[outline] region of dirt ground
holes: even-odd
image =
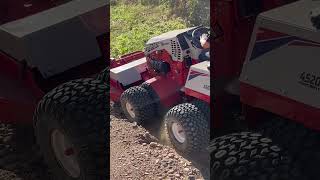
[[[172,148],[168,142],[166,134],[162,125],[156,123],[151,126],[153,127],[142,127],[130,122],[126,121],[123,114],[116,110],[112,111],[110,116],[111,120],[110,125],[110,156],[111,168],[110,172],[112,180],[133,179],[131,180],[142,179],[187,179],[191,180],[202,179],[208,179],[208,170],[205,168],[209,166],[206,161],[208,157],[199,158],[185,157],[179,154]],[[201,151],[197,157],[201,157]]]
[[[31,137],[30,131],[22,131],[16,127],[10,125],[0,124],[0,180],[44,180],[42,179],[50,180],[49,174],[47,172],[46,167],[42,160],[40,155],[37,150],[36,146],[30,146],[31,143],[27,137]]]
[[[191,180],[204,179],[208,179],[208,170],[205,168],[208,167],[207,157],[201,157],[201,151],[197,158],[181,156],[170,146],[162,125],[156,123],[149,127],[141,127],[133,123],[127,122],[123,115],[118,111],[112,111],[110,117],[111,118],[110,125],[110,179],[114,180],[133,179],[131,180],[142,179],[187,179]],[[11,125],[0,124],[0,180],[50,180],[50,176],[38,150],[36,146],[29,146],[32,144],[27,137],[32,137],[31,131],[21,131],[21,129]],[[26,130],[26,127],[21,128]]]

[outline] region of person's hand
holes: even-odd
[[[202,36],[201,34],[200,40],[201,46],[205,49],[206,49],[210,48],[210,42],[208,42],[208,35],[207,34],[203,34]]]
[[[206,43],[201,44],[204,49],[209,49],[210,47],[210,43],[208,42],[204,42]]]

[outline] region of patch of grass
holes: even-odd
[[[155,6],[136,4],[124,5],[126,4],[119,4],[111,6],[111,20],[110,24],[111,32],[111,57],[117,57],[124,54],[139,50],[143,50],[145,44],[150,38],[172,30],[186,28],[187,26],[185,21],[181,18],[172,16],[168,7],[163,5]]]

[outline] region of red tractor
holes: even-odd
[[[318,66],[320,41],[319,36],[320,2],[309,0],[292,1],[270,0],[235,0],[231,1],[215,0],[212,5],[212,29],[219,27],[223,32],[222,36],[213,40],[213,65],[214,99],[212,103],[213,117],[211,121],[213,136],[210,144],[211,158],[211,178],[216,180],[261,179],[319,179],[318,169],[320,144],[319,121],[320,116],[318,112],[320,107],[318,98],[319,94],[320,80]],[[237,113],[239,118],[232,118],[231,113]]]
[[[121,105],[123,111],[128,119],[139,124],[150,123],[165,113],[164,122],[171,142],[178,151],[188,154],[194,154],[206,148],[209,142],[209,120],[210,112],[209,108],[210,100],[210,83],[209,56],[202,56],[207,49],[203,49],[200,42],[200,37],[204,34],[209,34],[210,30],[203,26],[199,26],[185,29],[171,31],[152,38],[147,42],[144,52],[137,52],[126,55],[118,59],[111,61],[110,70],[110,96],[112,101]]]
[[[0,5],[0,80],[1,84],[0,91],[0,122],[15,124],[19,126],[33,125],[37,143],[46,162],[55,179],[75,179],[88,180],[107,179],[107,161],[108,157],[106,149],[107,145],[106,135],[108,113],[109,109],[107,105],[109,88],[100,80],[96,80],[96,75],[103,69],[108,66],[107,55],[109,49],[107,42],[109,38],[108,31],[108,10],[109,6],[105,0],[44,0],[40,1],[32,0],[1,0]]]

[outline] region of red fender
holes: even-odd
[[[182,87],[178,86],[177,82],[169,78],[158,76],[145,81],[148,83],[149,83],[160,99],[160,103],[165,107],[171,107],[181,102],[182,98],[180,90],[181,88]]]

